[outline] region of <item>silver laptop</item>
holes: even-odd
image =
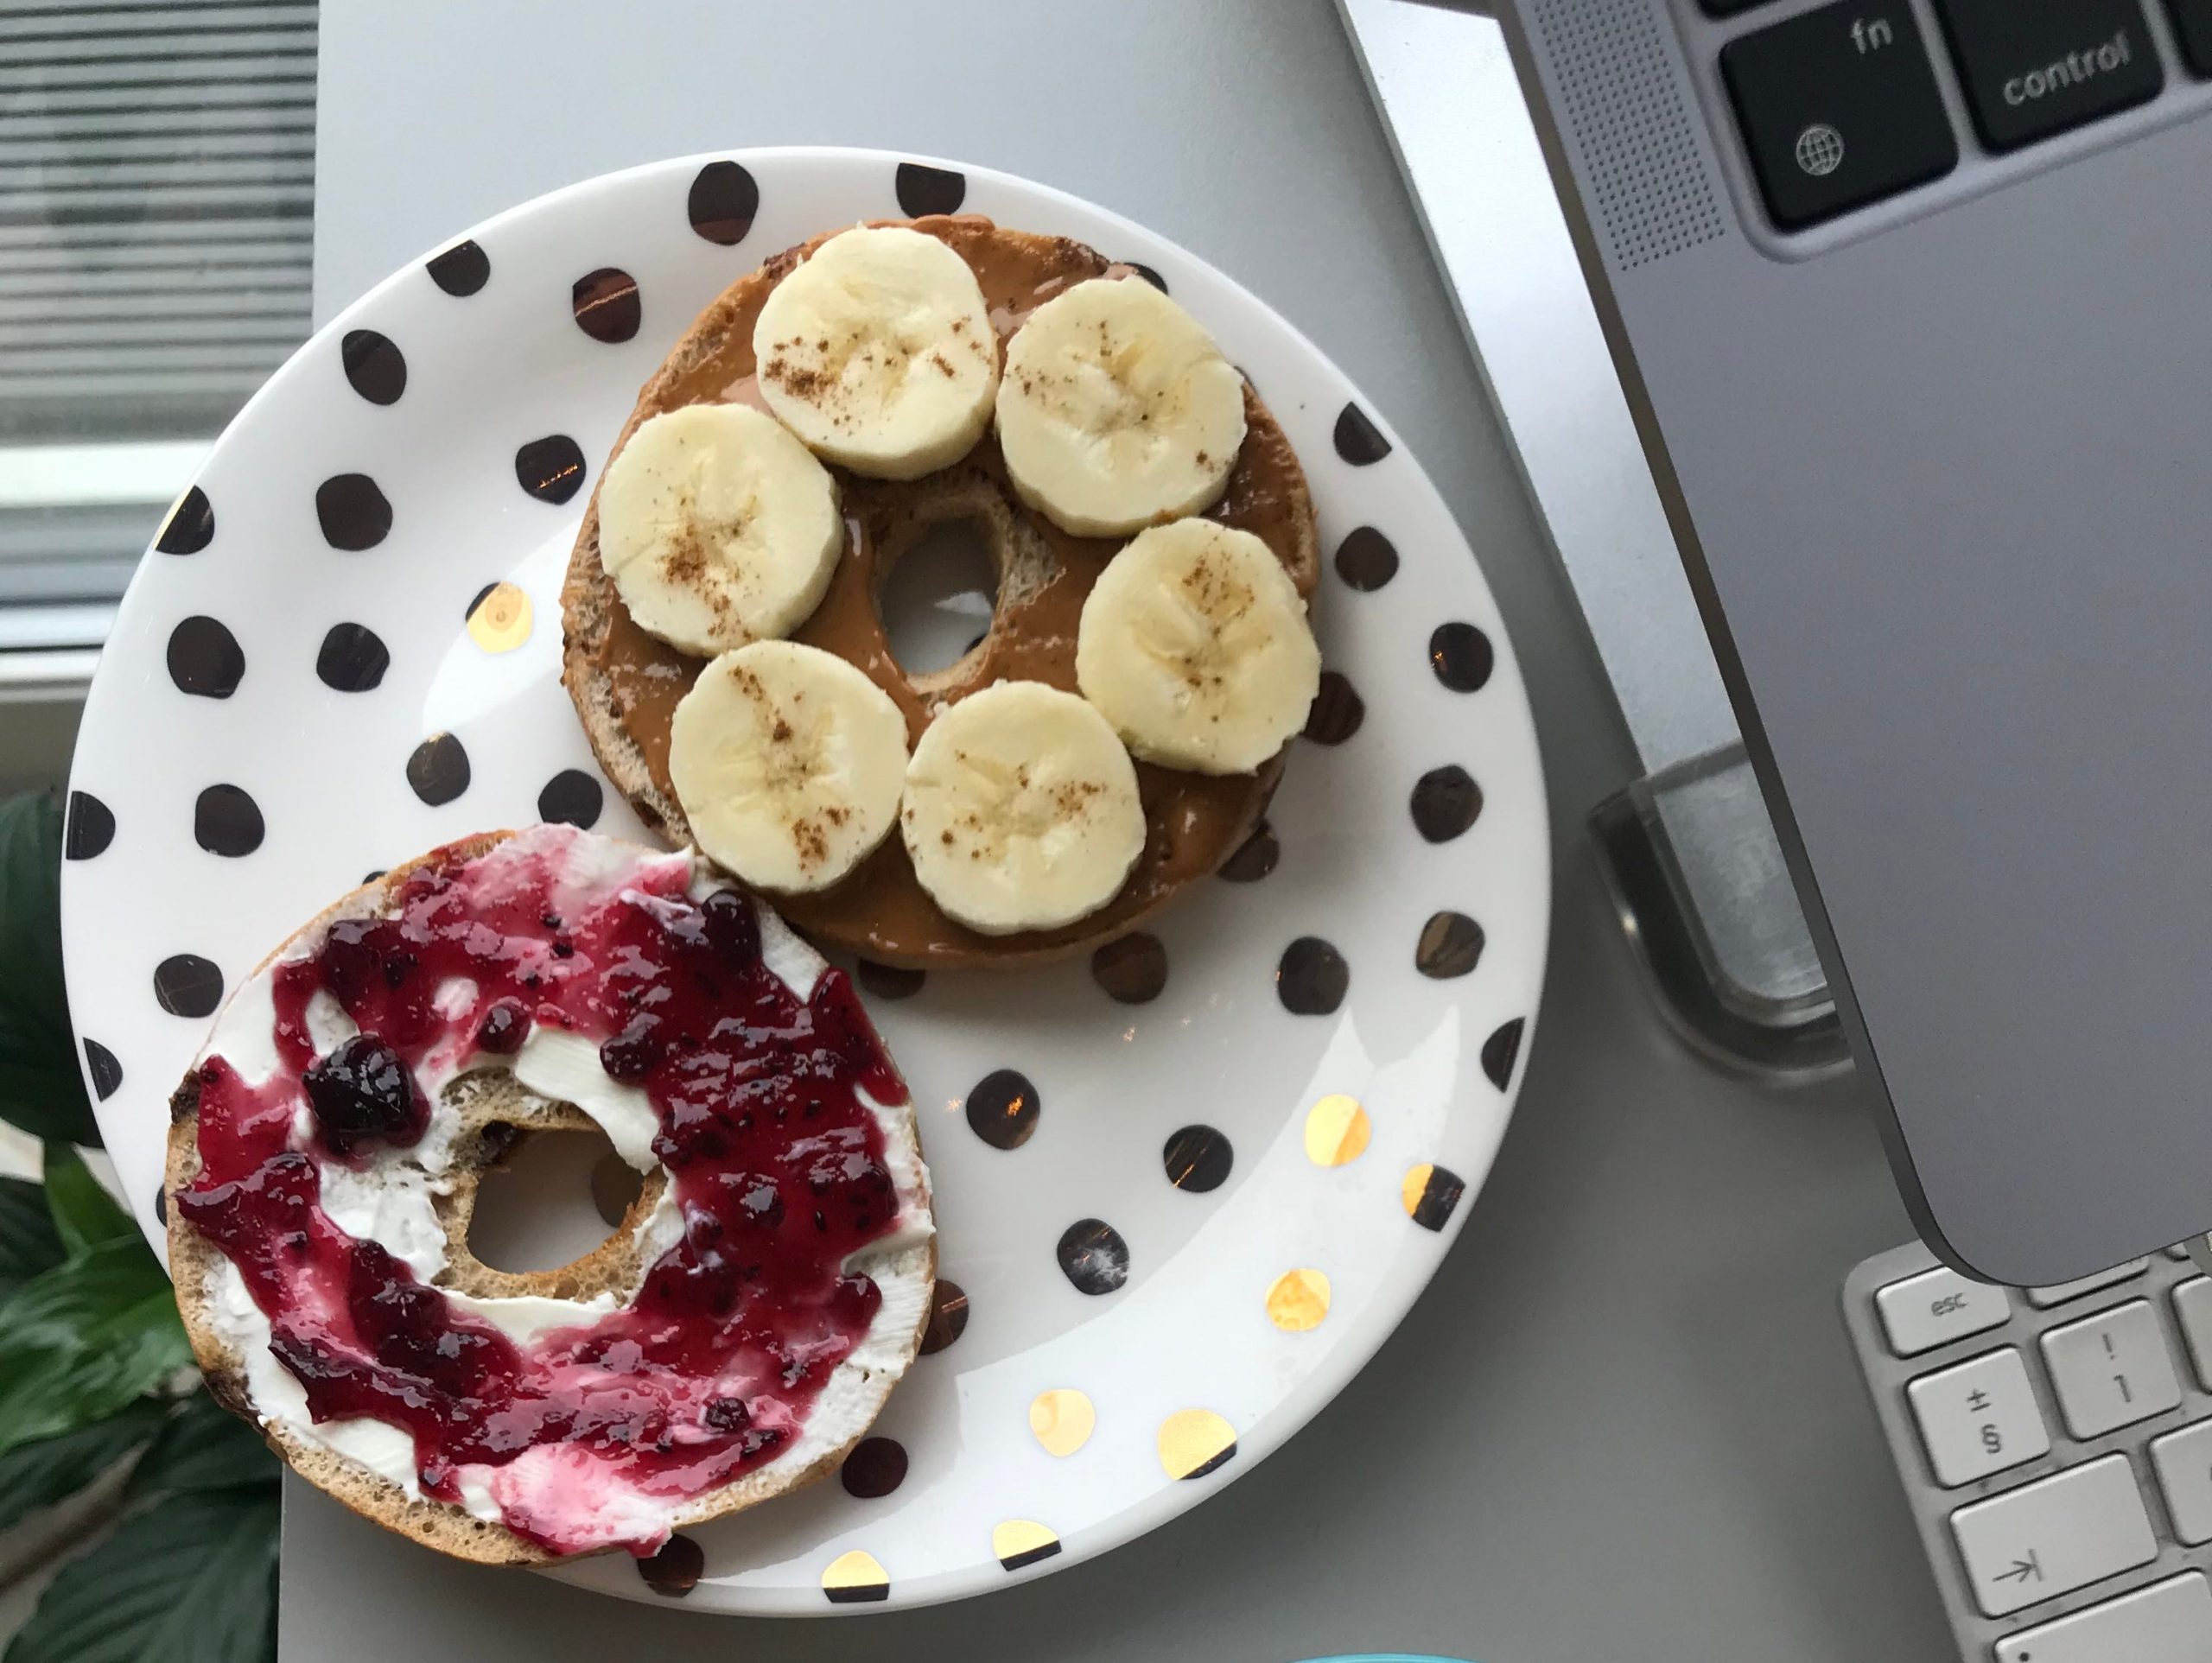
[[[1876,1090],[1897,1177],[1928,1242],[1963,1270],[2011,1285],[2051,1285],[2212,1227],[2212,0],[1502,0],[1497,9],[1620,387],[1860,1070]],[[1388,113],[1392,96],[1378,65],[1418,9],[1398,0],[1344,0]]]

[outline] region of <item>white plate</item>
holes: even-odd
[[[1080,962],[1020,976],[938,974],[914,997],[868,1003],[916,1094],[941,1208],[943,1275],[968,1298],[965,1332],[917,1364],[874,1431],[903,1447],[909,1469],[891,1495],[859,1500],[837,1481],[696,1533],[707,1569],[687,1603],[736,1612],[817,1613],[948,1600],[1074,1563],[1161,1524],[1254,1464],[1325,1405],[1404,1316],[1461,1228],[1508,1119],[1542,977],[1548,916],[1548,833],[1537,747],[1520,676],[1477,563],[1436,492],[1371,407],[1308,341],[1247,293],[1169,242],[1058,192],[982,169],[849,150],[765,150],[667,162],[581,183],[513,209],[381,284],[309,341],[238,416],[134,579],[92,690],[75,757],[63,895],[69,994],[109,1148],[152,1231],[168,1094],[202,1040],[219,993],[334,894],[435,843],[553,814],[640,836],[630,811],[600,780],[558,676],[560,576],[594,476],[645,378],[704,302],[771,253],[832,225],[957,206],[1016,227],[1065,233],[1154,270],[1249,374],[1298,447],[1319,508],[1325,566],[1313,609],[1325,660],[1364,701],[1364,720],[1339,744],[1300,739],[1271,814],[1280,863],[1258,882],[1207,881],[1157,921],[1169,976],[1150,1003],[1116,1004]],[[1012,1152],[987,1146],[964,1121],[969,1088],[1000,1068],[1027,1076],[1042,1106],[1033,1137]],[[1058,1261],[1061,1235],[1080,1220],[1107,1220],[1128,1245],[1127,1284],[1103,1295],[1078,1292]],[[1349,993],[1326,1015],[1287,1009],[1278,966],[1300,937],[1329,943],[1349,968]],[[1417,828],[1411,803],[1425,773],[1453,767],[1479,786],[1480,814],[1463,833],[1433,843]],[[579,327],[579,281],[610,269],[635,280],[639,324],[608,341]],[[1342,1165],[1308,1157],[1308,1114],[1339,1095],[1363,1104],[1370,1141]],[[1192,1126],[1225,1139],[1227,1180],[1205,1192],[1169,1181],[1163,1148]],[[1055,1391],[1086,1398],[1096,1425],[1079,1447],[1051,1452],[1033,1429],[1033,1404]],[[1294,1270],[1325,1277],[1326,1316],[1299,1332],[1270,1318],[1270,1289]],[[1439,978],[1416,968],[1425,929],[1454,913],[1450,947],[1482,943],[1471,971]],[[630,1597],[657,1597],[620,1555],[562,1568],[567,1580]],[[1164,1458],[1189,1462],[1230,1435],[1234,1454],[1198,1477],[1172,1478]],[[1344,572],[1382,559],[1378,536],[1395,550],[1395,576],[1362,590]],[[1402,1199],[1409,1171],[1441,1172],[1417,1222]],[[564,437],[583,460],[545,500],[521,484],[560,475]]]

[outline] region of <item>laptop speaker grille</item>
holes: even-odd
[[[1591,206],[1618,268],[1632,268],[1726,235],[1726,230],[1651,0],[1536,0],[1535,16],[1548,54],[1562,114],[1592,191]]]

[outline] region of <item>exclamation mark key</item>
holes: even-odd
[[[1723,47],[1719,60],[1751,167],[1770,213],[1783,229],[1800,229],[1940,176],[1955,166],[1959,149],[1933,76],[1924,41],[1906,0],[1841,1],[1742,36]]]

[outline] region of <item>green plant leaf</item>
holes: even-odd
[[[67,1252],[72,1255],[95,1246],[135,1234],[136,1226],[101,1184],[75,1148],[66,1144],[49,1142],[44,1147],[44,1179],[47,1200],[56,1231]]]
[[[66,1255],[41,1185],[17,1177],[0,1177],[0,1302],[4,1302],[29,1280],[60,1263]]]
[[[130,1518],[105,1542],[64,1565],[5,1653],[5,1663],[261,1663],[275,1655],[274,1601],[279,1513],[274,1493],[232,1489],[181,1493]]]
[[[0,1117],[37,1137],[99,1147],[100,1140],[79,1064],[67,1010],[61,962],[59,898],[62,832],[61,808],[52,793],[37,793],[0,800],[0,963],[7,971],[0,979]]]
[[[117,1412],[191,1362],[192,1355],[167,1279],[143,1241],[134,1235],[90,1249],[26,1283],[0,1310],[0,1455],[28,1443],[81,1428]]]
[[[0,1458],[0,1530],[12,1527],[32,1513],[77,1492],[164,1428],[164,1407],[154,1399],[142,1398],[128,1405],[118,1414],[73,1431],[20,1446]]]
[[[282,1465],[255,1429],[222,1407],[204,1389],[184,1401],[162,1428],[151,1448],[133,1471],[129,1484],[132,1494],[222,1489],[248,1485],[276,1486]]]

